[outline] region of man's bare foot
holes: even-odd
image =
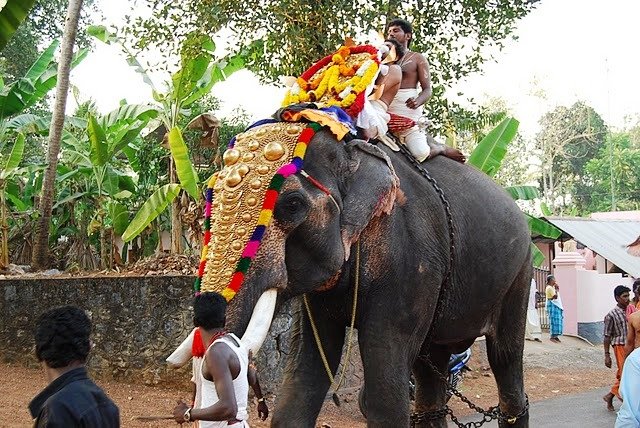
[[[606,402],[607,406],[607,410],[612,411],[616,410],[615,409],[613,405],[613,400],[614,396],[611,392],[602,397],[605,402]]]
[[[444,152],[443,154],[444,156],[454,160],[461,163],[465,163],[466,161],[466,157],[462,152],[457,149],[447,146],[445,146]]]
[[[437,156],[441,155],[447,157],[456,161],[462,163],[466,162],[466,158],[464,154],[457,149],[450,147],[440,143],[429,144],[431,149],[428,159],[431,159]]]

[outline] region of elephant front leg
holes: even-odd
[[[379,338],[366,338],[367,332],[363,331],[359,336],[361,353],[364,367],[365,387],[364,399],[366,407],[367,427],[408,427],[410,410],[410,375],[408,365],[409,358],[408,354],[407,343],[400,340],[392,342]]]
[[[424,356],[419,356],[414,363],[413,371],[416,384],[416,393],[415,408],[416,420],[415,427],[424,428],[447,428],[446,417],[434,418],[435,412],[444,408],[447,400],[446,395],[446,388],[447,380],[442,377],[447,375],[447,364],[450,357],[450,352],[434,345],[428,355]]]
[[[293,316],[294,320],[291,330],[291,352],[288,357],[282,384],[278,391],[274,415],[271,423],[271,427],[313,428],[330,386],[330,381],[314,338],[310,322],[302,302],[294,310]],[[329,319],[323,311],[309,299],[315,323],[330,368],[334,375],[339,365],[345,334],[345,329],[343,325]]]

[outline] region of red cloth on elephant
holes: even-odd
[[[390,131],[394,133],[398,133],[409,129],[413,127],[416,123],[414,120],[409,118],[392,113],[389,113],[390,119],[388,123],[388,127]]]

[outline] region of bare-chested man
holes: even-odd
[[[402,79],[399,91],[390,105],[388,110],[390,114],[414,121],[411,126],[400,126],[393,126],[394,119],[393,115],[389,126],[391,130],[409,149],[414,156],[420,161],[441,154],[461,162],[465,161],[464,155],[457,150],[438,143],[432,140],[427,142],[427,134],[418,128],[417,122],[422,115],[422,107],[432,94],[432,89],[428,62],[422,54],[411,51],[409,47],[413,37],[412,26],[407,20],[395,19],[388,24],[387,35],[388,39],[397,40],[405,49],[405,53],[402,59],[396,63],[402,68]],[[418,92],[418,84],[420,84],[420,92]]]
[[[627,356],[635,349],[640,347],[640,311],[637,311],[628,316],[627,336],[625,346],[625,355]]]

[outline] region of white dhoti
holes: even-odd
[[[530,286],[526,324],[525,333],[525,339],[532,340],[541,341],[541,334],[542,334],[538,311],[537,312],[536,305],[536,291],[537,287],[534,279],[532,279]]]
[[[394,134],[406,145],[411,153],[421,162],[425,160],[430,155],[430,147],[427,141],[427,137],[426,133],[420,130],[417,124],[412,127]],[[412,109],[406,105],[406,101],[410,98],[417,97],[418,93],[417,88],[411,88],[407,89],[399,89],[391,104],[388,109],[389,113],[409,118],[417,122],[422,115],[422,108]]]
[[[388,131],[388,124],[390,116],[387,112],[388,106],[380,100],[369,100],[367,99],[364,104],[362,111],[358,115],[356,119],[356,126],[362,129],[375,129],[374,136],[384,136]]]

